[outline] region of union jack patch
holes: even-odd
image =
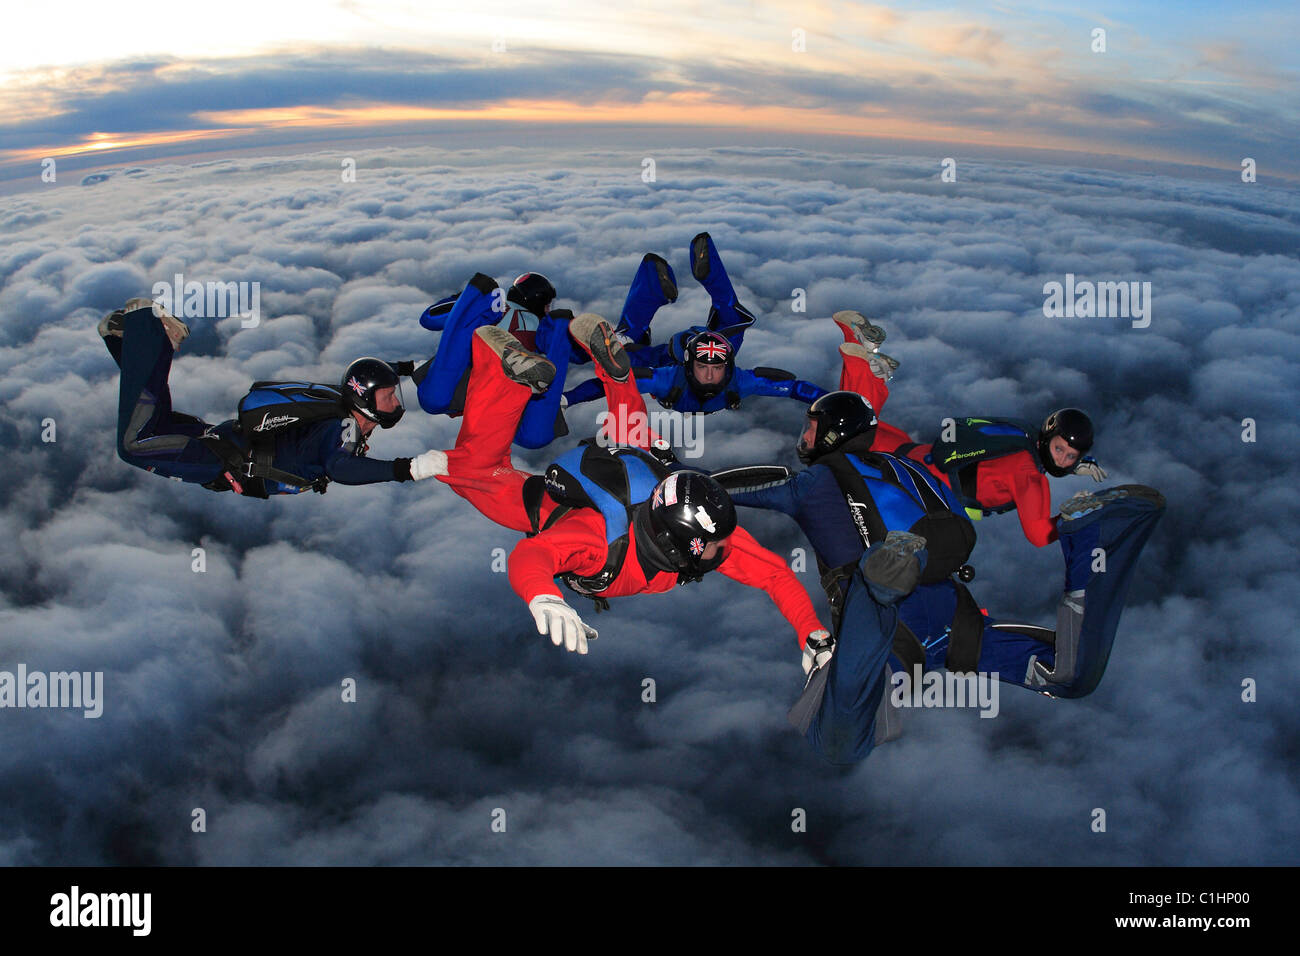
[[[708,361],[715,361],[724,360],[727,354],[728,348],[725,343],[712,341],[706,341],[698,344],[695,349],[695,355],[697,359],[702,359]]]
[[[365,389],[355,376],[351,376],[347,384],[357,395],[364,395]]]
[[[689,548],[693,556],[699,557],[705,549],[705,546],[701,538],[696,537],[691,540],[689,544]]]

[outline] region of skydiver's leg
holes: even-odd
[[[609,413],[602,428],[600,437],[601,443],[629,445],[647,449],[658,436],[649,430],[645,403],[636,383],[636,377],[631,373],[627,354],[605,321],[592,313],[575,320],[573,327],[574,337],[592,357],[598,379],[604,389]]]
[[[574,345],[569,334],[569,324],[573,314],[568,310],[555,310],[539,321],[536,339],[538,349],[555,367],[555,376],[551,385],[544,393],[529,400],[523,409],[514,442],[522,447],[532,449],[544,447],[569,432],[561,410],[564,383]],[[589,357],[583,352],[583,360]]]
[[[525,380],[534,380],[540,385],[550,366],[544,359],[522,348],[509,333],[492,325],[478,330],[472,340],[472,364],[463,416],[455,448],[447,452],[447,474],[436,476],[492,521],[518,531],[529,531],[531,526],[523,504],[522,487],[529,475],[512,467],[509,450],[521,414],[533,391]],[[507,364],[516,371],[508,373]],[[544,517],[550,509],[544,506]]]
[[[626,297],[617,331],[629,339],[629,347],[650,346],[650,324],[657,310],[662,306],[676,301],[678,294],[675,276],[669,264],[662,258],[652,253],[646,253],[638,268]]]
[[[497,288],[495,281],[482,274],[476,274],[457,298],[451,309],[442,319],[442,333],[431,367],[416,389],[420,406],[431,414],[442,414],[454,409],[457,390],[471,362],[473,334],[477,328],[494,323],[501,317],[493,309],[493,295]]]
[[[1048,672],[1054,667],[1055,649],[1053,645],[1028,634],[1009,631],[993,625],[997,624],[1010,625],[1014,622],[1002,622],[986,619],[982,640],[978,671],[989,674],[997,674],[1000,680],[1024,687],[1034,661],[1038,661]]]
[[[219,458],[197,439],[210,427],[200,419],[173,411],[168,381],[174,349],[162,322],[154,313],[151,305],[135,309],[121,317],[122,336],[105,336],[118,339],[117,355],[121,366],[117,437],[117,451],[122,460],[136,467],[182,481],[203,483],[215,479],[225,469]]]
[[[888,680],[888,663],[899,618],[897,604],[915,589],[926,560],[922,539],[906,533],[891,532],[886,540],[868,548],[851,582],[846,598],[834,655],[829,665],[821,706],[808,729],[807,738],[820,755],[832,763],[845,764],[859,761],[868,756],[877,741],[878,719]]]
[[[814,749],[825,759],[835,764],[851,764],[867,757],[875,745],[877,714],[887,687],[887,665],[898,619],[898,609],[876,602],[860,577],[856,577],[847,596],[835,651],[829,664],[821,706],[808,729],[807,736]]]
[[[1055,659],[1051,668],[1043,661],[1036,662],[1030,686],[1060,697],[1078,698],[1092,692],[1104,675],[1139,555],[1165,510],[1165,499],[1156,489],[1139,485],[1122,485],[1095,493],[1080,493],[1063,504],[1058,528],[1066,566],[1065,590],[1058,611],[1055,632]],[[1105,560],[1098,564],[1099,553]]]
[[[871,352],[858,343],[846,343],[839,346],[842,364],[839,389],[853,391],[865,397],[879,416],[890,393],[887,382],[899,365],[895,360],[878,352]]]
[[[756,321],[755,315],[738,302],[735,291],[716,248],[708,233],[701,233],[692,239],[690,246],[690,258],[693,276],[709,291],[712,304],[707,323],[707,327],[724,335],[737,350],[741,347],[745,331]]]
[[[855,342],[843,344],[839,347],[842,359],[842,368],[838,389],[855,392],[861,395],[869,402],[879,418],[890,393],[887,381],[880,373],[888,370],[888,364],[882,364],[880,353],[871,353]],[[892,425],[879,420],[873,447],[875,451],[888,452],[913,441],[907,433]]]

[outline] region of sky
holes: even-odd
[[[0,441],[8,474],[0,493],[0,669],[103,671],[103,714],[0,708],[0,864],[405,864],[1296,865],[1300,836],[1297,683],[1300,281],[1294,4],[815,4],[571,3],[561,19],[518,4],[229,4],[214,8],[76,3],[11,11],[0,66]],[[997,719],[958,709],[905,714],[903,737],[848,770],[822,764],[784,719],[802,683],[796,636],[764,595],[722,578],[613,605],[587,657],[565,654],[540,635],[500,569],[518,536],[490,523],[438,482],[390,484],[259,502],[165,481],[115,457],[117,370],[94,331],[103,314],[171,279],[259,284],[262,321],[196,316],[170,379],[178,409],[220,422],[256,378],[332,381],[355,356],[427,359],[439,341],[416,321],[423,308],[483,271],[504,284],[525,270],[550,276],[563,307],[615,317],[643,253],[667,256],[683,288],[654,324],[657,338],[705,320],[709,297],[688,277],[687,242],[708,230],[756,323],[740,364],[782,367],[830,388],[838,377],[836,309],[857,308],[884,326],[898,369],[882,418],[927,441],[948,414],[1040,418],[1066,404],[1089,411],[1108,484],[1143,483],[1164,493],[1169,508],[1142,556],[1105,679],[1089,698],[1063,702],[1004,686]],[[972,593],[992,613],[1051,626],[1063,577],[1059,548],[1033,549],[1008,514],[980,522]],[[796,464],[802,405],[758,399],[704,421],[704,465]],[[1081,280],[1151,283],[1151,322],[1044,315],[1045,283]],[[409,388],[407,416],[371,444],[386,459],[453,445],[457,421],[421,413]],[[741,512],[760,542],[793,561],[807,542],[779,515]],[[1095,484],[1076,476],[1051,482],[1054,505]],[[535,472],[572,445],[515,454]],[[595,403],[569,414],[574,440],[594,427]],[[815,570],[798,574],[820,608]]]
[[[1297,59],[1290,38],[1300,32],[1300,12],[1285,2],[1091,4],[1085,10],[1059,4],[926,4],[699,2],[570,3],[561,15],[518,3],[442,4],[347,2],[266,5],[239,0],[213,8],[142,2],[110,7],[88,2],[63,4],[56,19],[40,6],[14,11],[0,72],[0,177],[37,179],[42,159],[66,159],[75,168],[149,155],[301,142],[321,136],[430,135],[507,128],[526,138],[564,124],[604,130],[718,130],[792,144],[812,137],[941,144],[951,153],[980,149],[1022,155],[1031,149],[1125,158],[1165,169],[1188,164],[1231,172],[1251,157],[1263,176],[1297,177]]]

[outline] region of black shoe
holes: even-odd
[[[690,253],[692,273],[695,279],[702,282],[708,277],[710,269],[709,242],[709,235],[706,231],[699,234],[691,240]]]
[[[676,302],[678,295],[678,289],[668,263],[661,257],[652,253],[647,253],[643,258],[643,262],[650,262],[654,264],[664,297],[670,303]]]

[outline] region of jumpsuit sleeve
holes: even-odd
[[[772,552],[764,548],[743,528],[737,527],[730,540],[728,554],[718,570],[729,578],[765,591],[796,632],[798,644],[802,649],[809,634],[823,627],[817,616],[807,591],[782,559]]]

